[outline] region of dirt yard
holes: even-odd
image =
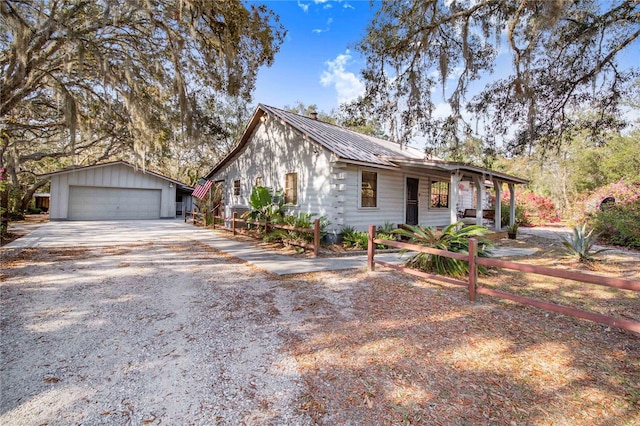
[[[382,269],[370,274],[362,270],[277,277],[191,240],[157,239],[142,244],[23,250],[17,258],[3,259],[0,329],[1,424],[190,424],[357,425],[640,425],[640,335],[482,296],[473,305],[462,288],[417,279]],[[556,301],[636,320],[640,319],[640,298],[636,295],[494,272],[482,284],[542,297],[559,297]],[[515,260],[584,270],[583,266],[559,257],[558,242],[535,236],[500,244],[539,249],[536,254]],[[590,271],[640,279],[640,262],[634,253],[610,252]]]

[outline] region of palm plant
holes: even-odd
[[[404,228],[393,230],[394,234],[408,238],[409,243],[442,250],[468,254],[469,250],[469,238],[477,238],[479,242],[477,256],[482,257],[489,257],[490,253],[488,249],[492,244],[484,238],[489,232],[487,228],[479,225],[465,226],[461,221],[445,227],[442,231],[437,231],[433,228],[423,227],[419,225],[411,226],[406,224]],[[466,276],[469,271],[468,262],[437,255],[419,252],[413,255],[404,262],[405,266],[427,272],[456,277]],[[477,270],[481,273],[486,273],[486,269],[480,266]],[[402,254],[408,250],[401,250]]]
[[[593,256],[610,249],[601,249],[596,251],[592,251],[593,246],[600,234],[595,234],[593,229],[588,232],[584,223],[581,227],[579,226],[574,227],[573,233],[569,238],[562,236],[565,254],[578,258],[580,262],[587,263],[591,262],[594,260]]]
[[[241,216],[245,219],[256,221],[277,221],[281,220],[284,214],[284,201],[283,192],[281,191],[272,192],[269,188],[260,186],[255,186],[252,191],[249,201],[251,209]]]

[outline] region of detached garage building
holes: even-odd
[[[48,175],[51,179],[50,204],[50,220],[118,220],[174,218],[182,212],[184,207],[191,210],[193,188],[175,180],[147,170],[143,171],[124,161],[118,161],[109,163],[55,172]]]

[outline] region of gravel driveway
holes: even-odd
[[[310,420],[297,410],[302,387],[294,359],[283,350],[284,338],[297,324],[290,307],[291,294],[275,277],[215,250],[192,238],[195,229],[172,222],[49,223],[40,228],[32,247],[4,257],[0,279],[0,332],[0,425],[81,424],[310,424]]]

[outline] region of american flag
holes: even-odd
[[[206,196],[213,183],[212,181],[208,180],[202,185],[199,182],[198,184],[192,193],[192,195],[196,197],[201,200]]]

